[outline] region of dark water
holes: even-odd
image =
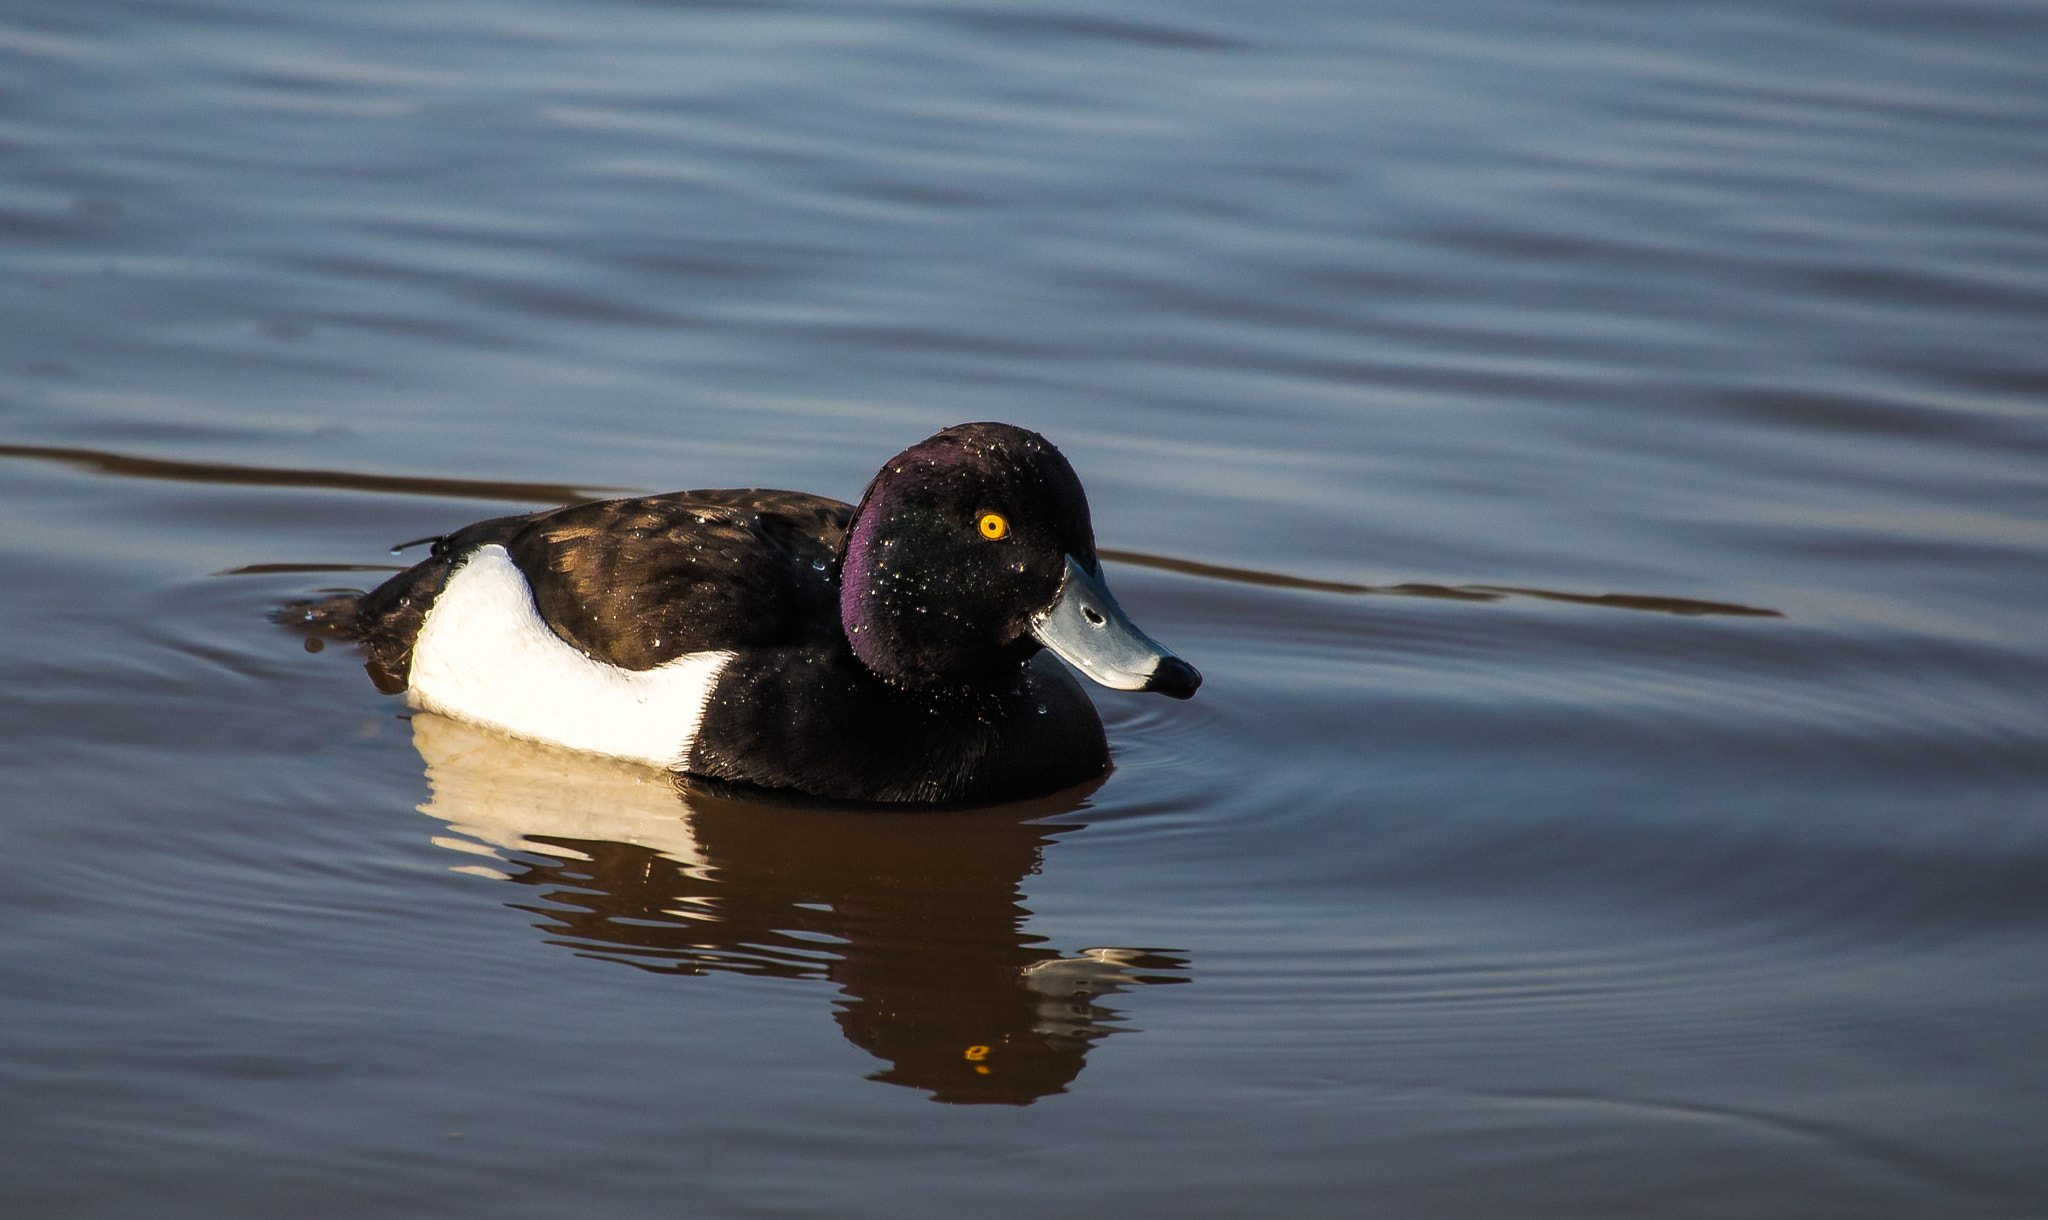
[[[504,3],[289,5],[270,0],[14,4],[0,12],[0,710],[0,1198],[24,1216],[2042,1216],[2048,1193],[2048,19],[2023,3],[854,4]],[[315,587],[375,582],[389,544],[585,492],[761,484],[852,496],[888,454],[948,423],[995,417],[1046,431],[1082,472],[1124,605],[1210,679],[1191,705],[1098,690],[1119,767],[1072,800],[940,818],[761,808],[672,793],[652,777],[402,715],[338,648],[312,655],[263,613]]]

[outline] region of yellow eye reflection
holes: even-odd
[[[1009,524],[1003,515],[993,512],[987,512],[980,516],[978,523],[979,532],[988,540],[1000,540],[1009,534]]]

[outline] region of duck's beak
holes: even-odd
[[[1193,696],[1203,679],[1196,669],[1146,636],[1130,621],[1099,575],[1090,575],[1073,557],[1067,556],[1064,582],[1052,605],[1032,620],[1032,634],[1038,641],[1098,683],[1115,689],[1154,691],[1180,700]]]

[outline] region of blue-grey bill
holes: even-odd
[[[1139,631],[1122,610],[1100,575],[1091,575],[1069,555],[1062,588],[1052,605],[1033,620],[1033,637],[1099,684],[1116,689],[1151,691],[1182,699],[1192,696],[1202,681],[1199,671]]]

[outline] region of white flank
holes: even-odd
[[[556,636],[538,614],[528,584],[503,546],[482,546],[453,572],[426,616],[413,649],[409,701],[415,706],[526,738],[666,768],[681,766],[687,759],[706,702],[719,673],[734,654],[727,651],[690,653],[649,671],[629,671],[594,660]]]

